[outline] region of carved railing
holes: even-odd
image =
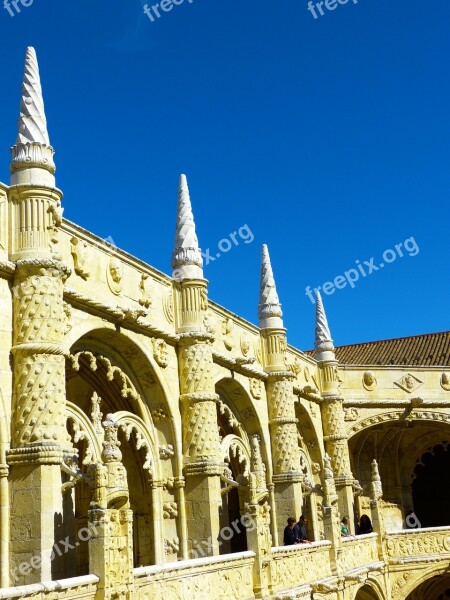
[[[255,554],[251,552],[243,552],[230,555],[196,559],[156,566],[138,568],[134,569],[135,585],[134,597],[138,600],[209,600],[215,598],[225,598],[229,600],[253,600],[255,596],[253,592],[253,566]]]
[[[303,584],[325,578],[331,574],[330,554],[331,542],[327,541],[321,541],[308,544],[302,544],[273,548],[271,556],[272,560],[271,570],[272,576],[272,591],[273,593],[298,587]]]
[[[419,561],[424,557],[428,560],[433,557],[447,561],[450,559],[450,527],[438,527],[434,528],[429,528],[405,530],[387,533],[384,542],[385,553],[390,563],[400,563],[415,562]]]
[[[39,583],[21,586],[0,589],[0,599],[16,599],[32,598],[32,600],[43,600],[47,599],[70,600],[80,599],[87,600],[94,600],[96,594],[99,578],[94,575],[87,575],[68,579],[54,581],[46,583]]]
[[[370,533],[372,534],[361,535],[354,537],[346,537],[342,538],[342,550],[340,558],[340,564],[343,571],[345,572],[378,562],[379,560],[377,544],[377,539],[378,535],[375,533]]]

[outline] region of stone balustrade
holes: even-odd
[[[302,544],[272,548],[272,589],[273,593],[294,588],[309,582],[325,578],[331,574],[330,552],[331,546],[331,542],[327,541],[320,541],[309,544]]]
[[[450,527],[437,527],[435,528],[429,528],[413,529],[387,532],[384,541],[385,553],[390,563],[400,562],[400,563],[420,561],[426,556],[428,560],[433,557],[443,560],[449,560],[450,556]]]
[[[345,572],[374,563],[379,561],[377,542],[378,535],[374,533],[369,534],[342,538],[342,550],[340,558],[340,563],[341,569]]]
[[[96,594],[99,578],[94,575],[86,575],[67,579],[54,581],[0,589],[0,600],[15,599],[31,598],[34,600],[43,600],[47,599],[56,600],[73,600],[77,599],[90,600],[94,600]]]
[[[227,600],[251,600],[255,598],[253,590],[253,576],[252,572],[255,556],[253,552],[248,551],[224,556],[220,556],[181,561],[158,566],[144,567],[134,569],[135,583],[135,600],[210,600],[214,598],[227,598]]]

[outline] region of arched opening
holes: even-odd
[[[228,481],[222,481],[222,505],[220,513],[220,523],[223,534],[220,541],[220,553],[224,554],[248,550],[247,535],[247,529],[242,522],[242,518],[245,514],[245,505],[249,500],[250,489],[249,485],[252,459],[251,440],[255,434],[261,435],[261,427],[255,410],[243,386],[236,379],[226,378],[219,381],[216,385],[216,392],[220,398],[217,407],[217,418],[221,440],[224,462],[228,470]],[[260,460],[267,465],[266,448],[263,440],[259,439],[257,443],[261,455]]]
[[[435,576],[423,582],[406,597],[406,600],[450,600],[450,574],[441,575]]]
[[[387,413],[379,416],[380,423],[373,426],[373,420],[368,418],[367,427],[361,427],[361,423],[355,425],[355,432],[350,431],[349,445],[354,476],[363,487],[363,492],[357,499],[358,518],[363,512],[373,519],[370,504],[371,482],[371,464],[374,458],[378,463],[385,503],[383,511],[386,530],[397,530],[405,528],[405,515],[413,509],[422,527],[428,526],[432,523],[436,525],[449,525],[450,521],[444,506],[435,513],[435,503],[440,504],[445,495],[442,473],[448,472],[448,459],[440,455],[434,464],[444,469],[440,474],[433,469],[431,455],[426,462],[430,464],[430,469],[419,461],[426,450],[440,444],[442,440],[448,438],[448,425],[440,421],[435,413],[423,412],[417,420],[412,419],[407,411]],[[422,468],[424,472],[424,484],[414,482]],[[439,493],[433,493],[434,486],[438,486]],[[433,487],[427,487],[427,482],[433,481]],[[420,513],[424,510],[425,519]],[[445,512],[448,520],[444,520]],[[414,493],[417,486],[418,493]]]
[[[414,470],[415,478],[412,485],[414,510],[420,522],[422,527],[428,527],[445,526],[450,525],[450,505],[447,494],[448,490],[447,485],[448,483],[447,478],[450,471],[450,449],[447,441],[433,447],[423,454],[419,463]]]
[[[88,334],[75,343],[66,362],[67,399],[86,419],[100,448],[104,439],[102,423],[109,414],[136,416],[150,430],[153,426],[150,404],[147,399],[154,397],[155,407],[162,414],[161,403],[162,395],[151,367],[140,349],[130,340],[117,332],[98,330]],[[155,540],[153,505],[152,475],[149,468],[148,451],[152,445],[152,456],[157,456],[156,435],[143,435],[142,430],[136,431],[121,418],[118,433],[123,464],[127,474],[130,507],[133,512],[133,561],[135,567],[156,564],[156,544],[162,545],[162,539]],[[91,488],[82,482],[76,485],[71,499],[67,497],[67,525],[73,538],[78,540],[79,530],[87,526],[88,513],[91,496]],[[95,462],[84,435],[74,423],[68,422],[68,429],[73,441],[73,445],[79,458],[78,466],[85,475],[90,463]],[[75,549],[78,576],[89,572],[89,561],[88,542],[80,542]],[[172,457],[173,445],[168,445]]]
[[[300,463],[299,469],[303,476],[302,488],[303,492],[303,499],[302,514],[307,518],[307,525],[308,539],[311,541],[317,541],[324,538],[322,507],[322,496],[320,495],[321,485],[320,476],[322,460],[320,454],[320,449],[317,434],[310,415],[300,401],[295,403],[296,415],[298,422],[298,439]],[[296,514],[296,519],[300,516]]]
[[[359,589],[355,597],[355,600],[379,600],[379,596],[372,587],[368,585],[364,585],[363,587]]]

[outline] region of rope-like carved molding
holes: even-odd
[[[404,417],[404,411],[396,411],[374,415],[360,421],[352,426],[348,431],[348,436],[351,436],[362,430],[378,424],[390,421],[398,421],[402,420],[405,421],[428,420],[439,422],[450,423],[450,415],[442,413],[427,411],[415,410],[410,413],[406,419]]]
[[[12,275],[13,275],[16,269],[16,265],[12,262],[7,260],[0,260],[0,275],[4,276],[8,278]]]
[[[137,450],[143,450],[145,453],[145,460],[143,465],[143,469],[148,472],[151,481],[157,480],[161,479],[160,466],[157,460],[158,447],[149,429],[143,420],[137,416],[125,411],[118,411],[113,416],[115,421],[118,423],[119,427],[123,432],[128,443],[133,439]]]
[[[109,382],[117,381],[121,387],[121,396],[124,398],[129,398],[136,401],[142,399],[128,376],[124,373],[120,367],[113,365],[109,359],[99,354],[94,354],[88,351],[81,351],[74,355],[70,354],[66,356],[73,370],[78,372],[80,369],[80,358],[87,358],[89,365],[89,367],[94,373],[98,368],[99,363],[104,365],[106,369],[106,375]]]
[[[69,287],[65,287],[64,292],[64,299],[74,307],[110,320],[121,325],[122,327],[143,332],[153,337],[163,338],[168,342],[174,344],[178,342],[181,337],[165,329],[160,328],[143,319],[143,314],[141,310],[134,311],[126,308],[114,307],[95,300]]]
[[[268,379],[268,375],[257,367],[253,366],[250,364],[243,364],[240,360],[227,355],[223,354],[219,352],[214,348],[212,351],[214,362],[220,365],[231,369],[236,372],[264,381]]]

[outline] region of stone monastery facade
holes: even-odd
[[[334,349],[321,298],[317,298],[316,342],[314,353],[304,353],[288,345],[267,247],[263,247],[258,328],[209,300],[186,178],[181,175],[172,277],[167,276],[62,218],[62,193],[55,184],[53,152],[48,135],[36,53],[27,49],[18,135],[12,154],[10,185],[0,184],[0,598],[58,599],[215,600],[292,599],[337,600],[442,600],[450,597],[450,516],[448,499],[450,408],[450,337],[445,333]],[[283,531],[288,517],[306,515],[310,543],[283,547]],[[341,537],[340,518],[350,516],[350,534],[362,513],[370,516],[374,533]]]

